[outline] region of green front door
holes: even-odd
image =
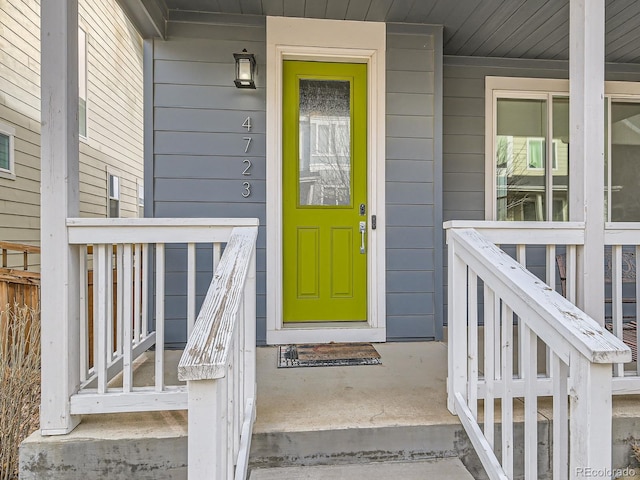
[[[283,70],[283,322],[367,321],[367,167],[366,163],[367,127],[367,72],[365,64],[285,61]]]

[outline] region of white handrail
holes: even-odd
[[[497,244],[532,245],[584,245],[584,222],[542,222],[520,221],[478,221],[456,220],[445,222],[443,226],[445,230],[471,228],[481,233],[488,239]]]
[[[225,376],[229,360],[230,346],[237,322],[237,316],[241,303],[244,287],[257,234],[257,228],[234,228],[226,247],[199,313],[192,333],[189,338],[178,366],[178,379],[184,381],[217,379]]]
[[[164,311],[168,293],[164,291],[165,276],[172,274],[183,248],[190,251],[186,267],[187,284],[185,316],[195,318],[196,271],[211,270],[213,264],[196,265],[196,251],[208,254],[205,248],[210,248],[214,268],[220,257],[222,245],[228,241],[235,227],[258,228],[258,219],[210,218],[99,219],[81,218],[68,218],[67,225],[69,244],[80,251],[77,273],[80,280],[79,311],[79,341],[72,339],[57,346],[55,358],[42,358],[46,362],[56,362],[63,358],[79,358],[69,367],[74,370],[71,376],[80,379],[79,386],[65,396],[63,388],[56,384],[47,384],[43,396],[50,398],[64,397],[70,415],[182,409],[187,408],[187,392],[185,385],[164,385]],[[153,355],[154,385],[142,384],[134,373],[144,358]],[[93,293],[93,325],[90,329],[88,301]],[[88,289],[90,271],[94,273],[94,291]],[[255,284],[251,295],[247,289],[246,298],[255,297]],[[166,312],[174,316],[177,310],[173,306]],[[251,316],[251,306],[245,308]],[[154,345],[156,352],[149,352]],[[253,314],[255,324],[255,304]]]
[[[538,336],[549,346],[557,346],[556,351],[576,349],[590,361],[594,363],[608,363],[627,362],[631,360],[629,348],[585,313],[549,287],[529,271],[482,235],[472,229],[448,230],[449,245],[455,245],[455,254],[459,257],[488,284],[500,292],[501,298],[507,302],[518,315],[544,323],[531,327]],[[563,360],[569,361],[567,352]]]
[[[450,224],[447,232],[449,260],[449,351],[448,406],[452,413],[458,414],[490,478],[514,478],[514,455],[513,398],[520,397],[524,399],[525,478],[537,478],[537,401],[539,381],[537,367],[537,343],[540,339],[550,350],[551,391],[554,397],[553,478],[575,478],[579,467],[611,468],[611,364],[630,361],[631,353],[627,346],[486,238],[472,228],[457,228]],[[485,365],[484,434],[478,425],[477,401],[478,381],[477,321],[476,316],[479,307],[476,284],[481,280],[484,285]],[[486,422],[494,422],[494,399],[501,397],[501,435],[502,457],[499,463],[494,452],[494,427]],[[514,317],[517,321],[519,337],[519,376],[525,387],[516,394],[513,364]],[[534,244],[536,239],[525,242],[520,235],[518,243]],[[567,396],[571,406],[567,410]]]
[[[70,244],[78,244],[107,243],[115,244],[122,243],[155,243],[159,241],[166,243],[201,243],[224,242],[228,239],[232,229],[237,226],[258,226],[258,219],[208,218],[146,218],[142,219],[112,218],[68,218],[67,223]]]
[[[188,466],[190,478],[242,479],[246,478],[250,442],[255,414],[255,246],[258,227],[238,227],[233,230],[219,263],[203,304],[178,366],[178,378],[187,382],[189,408],[188,431]]]

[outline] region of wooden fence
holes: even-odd
[[[40,300],[40,273],[34,270],[34,263],[30,262],[29,255],[40,255],[40,248],[36,246],[5,242],[0,242],[0,253],[2,260],[2,266],[0,269],[0,308],[4,308],[8,304],[15,304],[26,305],[34,309],[38,309]],[[22,258],[22,268],[11,268],[10,259],[14,260],[20,255]]]

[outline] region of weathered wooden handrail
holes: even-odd
[[[258,221],[254,219],[186,219],[182,218],[140,219],[97,219],[71,218],[66,220],[69,243],[78,253],[77,284],[81,286],[77,305],[73,306],[79,317],[67,341],[59,343],[42,362],[61,362],[64,358],[69,366],[68,377],[74,381],[60,382],[58,378],[42,378],[42,397],[53,399],[58,410],[76,416],[88,414],[186,409],[188,405],[187,388],[182,384],[165,385],[165,307],[169,304],[171,291],[165,284],[181,277],[186,279],[184,316],[188,335],[193,328],[197,314],[197,274],[216,270],[224,246],[229,240],[234,228],[249,226],[257,230]],[[136,370],[141,362],[148,362],[154,372],[152,385],[142,381]],[[54,435],[66,432],[58,429],[47,429],[42,434]],[[89,315],[90,295],[93,295],[93,323]],[[54,421],[43,414],[43,424]],[[88,286],[90,272],[93,276],[92,288]],[[204,265],[195,260],[208,258]]]
[[[246,477],[252,427],[255,416],[255,247],[258,227],[236,227],[232,232],[178,366],[178,378],[187,382],[189,412],[188,441],[188,466],[190,478],[242,479]]]
[[[584,243],[584,224],[580,222],[521,222],[499,221],[456,221],[444,223],[445,229],[473,228],[495,244],[503,245],[511,253],[515,252],[516,260],[542,278],[549,287],[562,293],[571,303],[576,303],[579,279],[578,274],[578,262],[580,251]],[[605,287],[604,316],[595,319],[630,347],[635,357],[640,343],[640,331],[637,327],[640,314],[640,283],[636,277],[635,259],[640,257],[640,222],[608,222],[604,228],[604,256],[605,266],[603,282]],[[640,362],[616,365],[614,369],[613,394],[640,394]],[[540,380],[541,391],[549,391],[550,383]],[[514,382],[515,389],[521,389],[523,382]],[[518,365],[522,365],[520,348],[518,350]],[[481,393],[485,386],[481,381],[479,386]]]
[[[627,346],[486,238],[472,228],[454,228],[447,229],[449,289],[449,349],[448,408],[459,417],[490,478],[514,478],[514,398],[524,398],[524,474],[526,479],[538,478],[538,443],[537,398],[540,394],[540,375],[538,371],[538,341],[542,341],[549,350],[549,392],[553,397],[553,478],[575,478],[581,467],[611,469],[611,419],[612,365],[630,361],[631,353]],[[482,297],[484,321],[483,416],[484,431],[478,422],[479,376],[479,348],[478,335],[479,293]],[[494,453],[495,437],[495,401],[501,398],[501,461]],[[519,370],[514,376],[514,318],[517,325]],[[516,393],[516,381],[524,382]],[[483,290],[478,290],[478,280],[483,281]]]
[[[532,328],[539,337],[556,351],[576,349],[592,363],[608,363],[627,362],[631,360],[629,348],[585,313],[552,289],[481,234],[471,229],[453,229],[448,232],[455,245],[455,254],[463,259],[468,266],[479,275],[496,290],[500,291],[501,298],[505,300],[518,315],[543,321],[540,325]],[[568,352],[562,360],[569,361]]]
[[[233,229],[232,233],[201,308],[192,333],[189,338],[178,367],[178,378],[182,381],[205,380],[216,379],[225,376],[229,360],[231,340],[237,323],[237,315],[241,304],[243,293],[257,234],[257,227],[239,227]]]
[[[2,268],[8,268],[8,255],[10,251],[23,254],[23,270],[27,271],[29,267],[28,256],[30,254],[40,254],[40,247],[38,246],[29,245],[18,243],[4,242],[0,242],[0,250],[2,258]]]

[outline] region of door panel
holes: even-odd
[[[352,228],[332,228],[331,247],[331,298],[348,298],[353,296],[353,252],[354,248],[353,239],[353,233]]]
[[[320,256],[319,247],[319,228],[303,228],[297,228],[298,236],[297,248],[298,254],[297,259],[297,263],[299,275],[297,275],[297,298],[319,298],[320,294],[319,277],[320,270],[319,265]]]
[[[284,322],[366,321],[367,303],[367,248],[361,249],[362,240],[359,223],[367,220],[366,211],[361,212],[360,205],[366,205],[367,196],[366,139],[366,64],[284,61],[283,72],[283,295]]]

